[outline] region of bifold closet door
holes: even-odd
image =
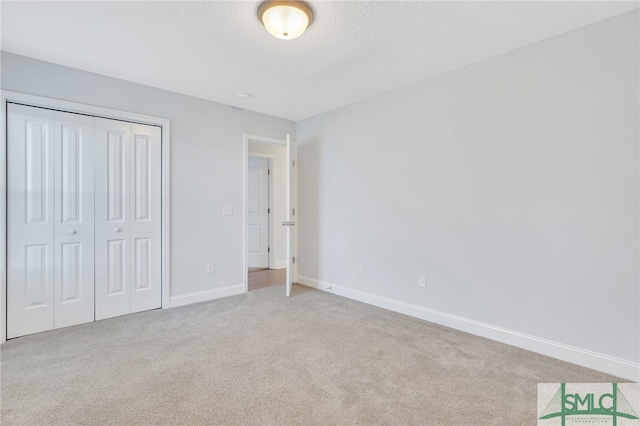
[[[93,266],[93,118],[20,105],[8,104],[7,158],[8,187],[7,244],[7,334],[9,338],[85,322],[93,320],[94,295]]]
[[[161,137],[160,128],[105,119],[96,119],[96,224],[95,269],[96,277],[95,316],[96,320],[157,308],[161,306]]]
[[[55,251],[54,258],[56,259],[54,284],[54,329],[94,321],[94,121],[92,117],[69,113],[55,112],[55,149],[54,162],[56,169],[54,181],[55,187]]]

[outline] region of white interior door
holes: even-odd
[[[253,268],[265,268],[269,267],[269,178],[268,158],[250,157],[248,159],[248,211],[247,220],[248,242],[248,267]]]
[[[8,119],[7,170],[8,176],[7,257],[7,337],[11,338],[54,328],[54,255],[55,250],[54,217],[54,111],[31,108],[19,105],[8,104]]]
[[[8,210],[8,338],[92,321],[94,317],[93,225],[93,118],[85,116],[19,105],[9,104],[8,151],[9,197]]]
[[[132,180],[131,197],[131,210],[130,233],[132,261],[132,272],[131,313],[154,309],[161,307],[161,158],[161,127],[136,124],[131,124],[131,176]]]
[[[55,173],[55,246],[54,289],[55,301],[54,327],[58,328],[94,321],[94,118],[71,113],[55,112],[55,153],[54,157]]]
[[[161,247],[161,136],[159,127],[134,124],[113,120],[97,119],[96,124],[96,228],[95,269],[96,275],[95,318],[98,320],[161,307],[160,251]]]
[[[290,297],[293,281],[293,229],[295,225],[293,218],[292,188],[293,170],[293,165],[294,157],[292,152],[292,148],[289,134],[286,137],[286,155],[287,159],[286,178],[286,218],[282,225],[286,227],[286,278],[285,293],[286,297]]]
[[[95,316],[96,320],[157,308],[161,306],[161,165],[161,136],[159,127],[104,119],[96,119],[96,228],[95,269],[96,273]]]
[[[131,265],[129,230],[130,190],[130,151],[129,123],[112,120],[98,120],[96,124],[96,146],[95,187],[96,194],[95,209],[96,226],[95,231],[96,244],[95,249],[95,273],[96,279],[95,304],[95,320],[128,314],[130,309]]]

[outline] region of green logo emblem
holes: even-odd
[[[617,383],[611,383],[611,391],[596,391],[588,389],[590,384],[575,384],[573,388],[578,388],[579,391],[567,392],[566,383],[561,383],[557,391],[548,403],[539,418],[539,420],[545,420],[555,418],[560,418],[562,426],[565,426],[567,418],[571,416],[589,416],[592,418],[595,416],[609,416],[613,426],[617,426],[619,418],[634,420],[639,419],[630,402],[620,390]],[[539,422],[539,424],[544,424],[544,422]]]

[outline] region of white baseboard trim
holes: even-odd
[[[427,308],[397,300],[321,281],[304,276],[298,275],[295,282],[314,288],[386,309],[469,333],[541,354],[636,382],[640,382],[640,363],[621,359],[604,354],[556,342],[508,329]]]
[[[175,307],[212,300],[220,298],[244,293],[245,292],[243,283],[238,285],[235,285],[197,292],[190,293],[182,295],[171,296],[169,300],[169,307]]]
[[[275,264],[274,269],[282,269],[287,267],[287,265],[286,260],[282,260],[280,261],[276,261]]]

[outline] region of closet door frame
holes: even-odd
[[[7,103],[16,103],[29,106],[46,108],[66,112],[75,113],[148,125],[160,126],[161,130],[161,199],[161,241],[161,283],[162,291],[161,306],[164,310],[169,307],[170,284],[170,228],[170,123],[169,119],[99,107],[4,90],[0,90],[0,124],[2,131],[0,138],[0,192],[0,256],[0,343],[5,343],[7,327],[6,321],[7,293],[7,198]]]

